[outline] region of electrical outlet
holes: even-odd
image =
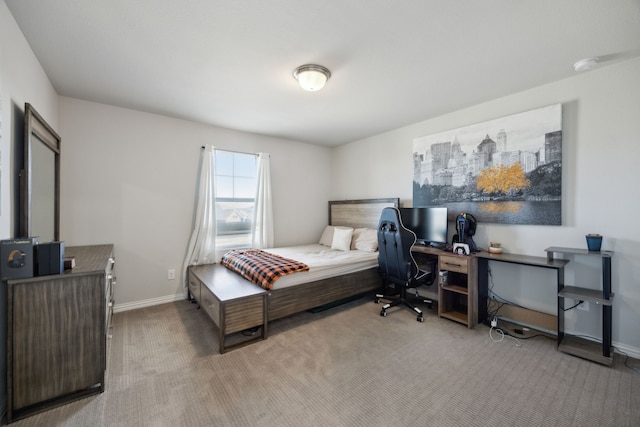
[[[579,310],[585,311],[589,311],[589,303],[588,301],[584,301],[578,305],[577,308]]]
[[[168,272],[168,276],[167,274],[168,280],[175,280],[175,269],[169,269]]]

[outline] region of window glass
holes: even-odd
[[[233,153],[216,150],[215,153],[215,159],[216,175],[233,176]]]
[[[215,150],[216,170],[216,209],[217,229],[216,248],[230,248],[245,247],[251,244],[251,225],[255,202],[255,195],[257,187],[256,168],[256,155]]]

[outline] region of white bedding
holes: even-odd
[[[370,252],[358,250],[343,251],[333,250],[329,247],[318,244],[308,244],[310,245],[265,249],[265,251],[302,262],[309,266],[309,271],[295,273],[287,275],[278,279],[273,285],[273,289],[277,289],[327,278],[368,269],[378,265],[378,252]]]

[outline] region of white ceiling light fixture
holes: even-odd
[[[598,58],[586,58],[576,62],[574,65],[574,68],[576,72],[581,72],[588,71],[596,67],[598,63]]]
[[[317,91],[323,88],[328,79],[331,77],[331,72],[327,68],[320,65],[312,64],[306,64],[298,67],[292,74],[302,88],[308,91]]]

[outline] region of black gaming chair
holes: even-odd
[[[398,209],[393,207],[388,207],[383,209],[377,230],[379,251],[378,262],[384,285],[385,290],[389,284],[394,284],[399,293],[399,297],[377,294],[374,302],[378,303],[383,299],[391,300],[382,307],[380,315],[386,317],[388,309],[395,306],[403,306],[417,313],[418,322],[424,322],[423,312],[408,299],[407,288],[416,288],[422,285],[431,285],[434,281],[434,271],[424,271],[419,268],[410,250],[416,241],[416,235],[402,224],[400,213]],[[416,290],[416,295],[420,301],[425,302],[432,308],[433,301],[420,298]]]

